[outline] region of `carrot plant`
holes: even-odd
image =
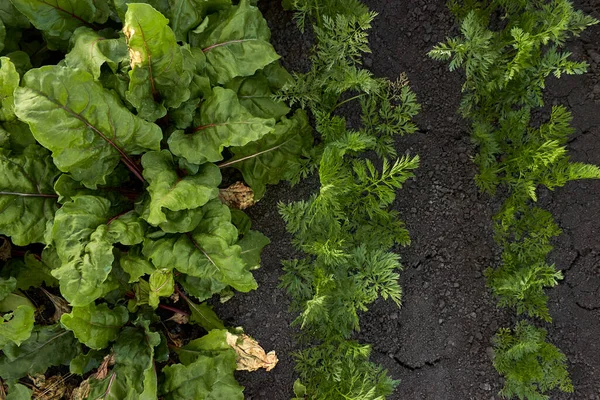
[[[598,22],[574,8],[568,0],[470,1],[453,1],[451,6],[460,23],[461,35],[436,46],[429,54],[436,60],[450,60],[450,70],[462,69],[466,74],[460,111],[471,123],[471,135],[479,150],[474,160],[480,170],[475,181],[481,190],[490,194],[500,193],[503,203],[495,217],[495,239],[502,249],[502,263],[486,271],[489,287],[501,306],[514,308],[518,315],[547,322],[551,321],[545,288],[556,286],[564,276],[546,259],[552,249],[551,240],[561,232],[550,212],[537,205],[537,191],[540,186],[551,190],[575,179],[600,178],[600,170],[597,166],[569,161],[566,146],[568,138],[574,131],[570,124],[572,117],[564,106],[554,106],[547,121],[537,125],[532,122],[532,114],[544,105],[543,92],[546,80],[551,74],[558,78],[565,74],[581,74],[586,71],[587,63],[570,60],[570,53],[561,49],[567,39],[579,35],[585,28]],[[546,331],[533,325],[525,319],[521,319],[513,330],[502,328],[495,337],[495,367],[506,379],[501,394],[504,398],[535,399],[549,399],[547,392],[555,387],[567,392],[574,391],[566,369],[566,357],[546,339]]]
[[[370,346],[353,340],[353,334],[360,329],[359,313],[367,310],[369,305],[380,297],[391,300],[399,306],[401,301],[401,289],[398,282],[401,266],[398,255],[391,251],[393,246],[410,244],[408,233],[397,212],[389,210],[398,189],[411,177],[419,161],[418,156],[397,156],[394,144],[395,136],[413,133],[417,129],[411,121],[420,108],[404,77],[393,82],[375,77],[368,71],[361,68],[361,56],[368,51],[368,32],[375,14],[356,1],[348,3],[339,1],[322,2],[299,0],[286,3],[297,12],[296,17],[301,29],[310,19],[316,42],[310,59],[311,67],[308,72],[296,75],[280,91],[281,98],[311,111],[321,143],[305,156],[302,173],[309,173],[312,167],[318,168],[320,189],[307,200],[280,205],[280,212],[297,248],[305,254],[304,258],[285,261],[281,284],[292,297],[292,311],[298,314],[293,324],[300,327],[303,349],[295,354],[296,369],[300,376],[294,387],[297,399],[382,399],[391,394],[397,383],[379,366],[369,360]],[[350,129],[343,110],[345,106],[355,106],[362,122],[360,128]]]
[[[0,375],[11,399],[40,397],[39,377],[55,366],[81,377],[73,398],[243,399],[242,388],[232,376],[235,368],[248,368],[241,348],[256,347],[249,337],[229,332],[205,301],[215,295],[230,296],[232,288],[243,293],[258,288],[251,271],[259,266],[261,249],[269,242],[264,235],[251,230],[248,217],[220,201],[222,172],[236,167],[260,199],[267,186],[300,169],[299,157],[311,147],[312,139],[305,112],[290,113],[290,108],[271,96],[292,78],[278,63],[278,56],[269,41],[271,34],[259,10],[247,0],[183,1],[178,2],[101,0],[10,0],[0,4],[0,233],[6,236],[1,252],[0,287]],[[181,330],[206,334],[189,342],[177,334]],[[47,314],[40,307],[40,301],[56,310]],[[273,368],[273,356],[265,358],[265,368]]]

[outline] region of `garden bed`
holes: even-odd
[[[373,345],[373,360],[383,365],[401,383],[390,399],[475,399],[480,400],[495,399],[502,385],[501,379],[491,364],[491,339],[498,327],[510,325],[514,318],[514,312],[498,308],[485,283],[484,270],[497,262],[499,251],[493,240],[492,216],[500,205],[486,195],[480,193],[472,180],[477,170],[471,159],[475,153],[464,121],[457,115],[462,79],[461,74],[447,72],[447,64],[431,60],[426,54],[435,44],[456,33],[457,29],[444,1],[405,1],[371,0],[364,3],[379,14],[370,35],[372,54],[363,61],[375,74],[393,79],[405,71],[423,109],[416,120],[420,131],[397,141],[399,153],[419,154],[422,161],[415,178],[407,183],[395,204],[411,233],[412,245],[399,250],[405,270],[400,275],[404,292],[403,305],[399,310],[392,302],[377,301],[362,317],[359,340]],[[553,323],[547,325],[549,340],[566,353],[575,390],[574,394],[555,393],[553,399],[600,399],[600,345],[597,339],[600,326],[600,181],[575,181],[553,192],[541,191],[539,202],[554,214],[564,233],[556,240],[551,259],[566,275],[558,287],[548,290]],[[297,257],[276,207],[277,203],[305,198],[317,188],[314,178],[292,188],[285,183],[270,188],[260,203],[248,210],[255,228],[271,238],[272,242],[262,253],[262,268],[254,273],[260,289],[248,294],[239,294],[215,310],[229,324],[242,326],[268,350],[275,349],[281,362],[272,372],[238,373],[237,378],[245,388],[245,399],[290,399],[295,378],[290,352],[298,348],[293,337],[298,332],[289,326],[293,316],[287,312],[289,301],[285,292],[277,287],[281,269],[281,260]],[[550,80],[546,93],[546,105],[564,104],[572,111],[576,130],[568,145],[573,161],[600,164],[600,25],[595,25],[568,46],[577,59],[586,60],[591,66],[586,75]],[[283,11],[278,0],[263,0],[259,4],[272,30],[272,41],[288,70],[306,70],[311,40],[298,34],[290,13]],[[577,8],[600,18],[600,0],[575,1]]]

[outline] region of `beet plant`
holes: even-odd
[[[389,210],[398,189],[411,177],[419,162],[418,156],[396,155],[395,137],[416,131],[416,127],[411,121],[420,108],[404,76],[394,82],[376,77],[361,67],[361,57],[368,51],[368,31],[376,15],[359,2],[298,0],[285,4],[296,11],[296,18],[301,29],[311,20],[316,43],[310,59],[311,67],[308,72],[296,74],[281,90],[279,97],[309,110],[314,118],[320,142],[304,159],[302,173],[308,174],[313,167],[318,169],[320,189],[306,200],[280,205],[280,212],[297,248],[305,254],[303,258],[284,261],[284,272],[281,284],[292,297],[292,311],[298,315],[293,324],[301,328],[300,342],[304,347],[294,355],[299,378],[293,387],[298,399],[382,399],[391,394],[397,383],[378,365],[369,360],[370,346],[354,340],[352,335],[360,329],[359,314],[380,297],[393,301],[399,306],[401,301],[401,289],[398,282],[401,266],[398,255],[391,250],[395,245],[409,245],[410,239],[398,212]],[[357,117],[348,122],[345,116],[353,114]]]
[[[10,0],[0,4],[0,232],[4,235],[0,276],[0,374],[10,399],[38,398],[43,390],[38,383],[47,371],[82,376],[69,381],[77,398],[197,399],[202,398],[243,399],[242,389],[233,376],[234,369],[272,368],[276,360],[269,354],[259,363],[244,359],[244,349],[259,346],[248,337],[227,329],[205,301],[217,294],[226,300],[234,290],[245,292],[258,288],[251,271],[259,266],[261,249],[269,242],[265,236],[250,229],[249,217],[223,203],[228,191],[222,187],[222,172],[236,168],[254,190],[256,200],[263,195],[267,184],[298,175],[302,165],[299,157],[310,149],[313,141],[305,112],[294,112],[272,95],[290,81],[291,77],[278,63],[279,57],[269,42],[270,32],[259,10],[247,0],[180,1],[62,0]]]
[[[481,190],[492,195],[498,193],[503,202],[494,218],[495,238],[502,249],[502,260],[499,266],[486,271],[489,286],[500,306],[513,308],[518,315],[547,322],[551,321],[545,288],[556,286],[563,277],[562,272],[546,260],[552,248],[551,240],[561,232],[551,213],[538,205],[538,189],[542,187],[552,190],[576,179],[600,178],[600,170],[597,166],[569,161],[566,146],[569,137],[574,131],[570,124],[572,117],[564,106],[553,106],[548,120],[538,124],[546,79],[552,74],[559,79],[564,74],[583,74],[588,64],[571,60],[570,53],[561,49],[567,39],[579,35],[586,27],[599,22],[577,10],[566,0],[538,1],[498,1],[453,2],[451,6],[460,21],[461,35],[436,46],[429,54],[436,60],[450,60],[450,70],[462,69],[466,73],[460,113],[471,122],[471,135],[479,150],[474,160],[480,170],[475,180]],[[500,394],[505,398],[534,399],[549,399],[547,392],[555,388],[568,392],[574,391],[566,369],[566,358],[555,346],[546,341],[546,331],[521,318],[514,329],[501,328],[495,338],[495,368],[505,377],[505,384]]]

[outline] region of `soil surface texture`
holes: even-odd
[[[491,364],[491,339],[499,327],[511,327],[516,319],[512,310],[498,309],[486,286],[483,271],[497,262],[499,252],[493,241],[492,217],[499,205],[498,201],[478,192],[473,179],[476,169],[471,160],[476,152],[469,139],[467,123],[456,113],[461,95],[462,73],[447,71],[447,64],[431,60],[426,54],[435,44],[457,33],[457,27],[443,0],[365,0],[366,4],[379,14],[370,35],[372,53],[364,58],[364,64],[377,75],[393,79],[405,72],[423,108],[417,119],[420,131],[398,141],[399,153],[420,154],[421,164],[414,178],[400,192],[394,207],[400,211],[412,237],[412,245],[399,249],[405,269],[400,276],[404,292],[403,307],[397,308],[392,302],[378,301],[362,316],[359,340],[373,345],[373,360],[383,365],[400,383],[391,400],[495,400],[503,382]],[[600,181],[578,181],[555,190],[540,192],[539,204],[553,213],[564,233],[556,240],[551,262],[564,271],[565,279],[555,288],[548,291],[553,324],[546,324],[550,340],[568,356],[575,394],[552,393],[551,399],[600,399],[600,216]],[[246,399],[285,400],[292,397],[292,385],[296,378],[290,353],[297,349],[287,295],[278,286],[282,260],[297,257],[277,211],[277,203],[307,198],[318,186],[315,178],[293,188],[284,183],[270,188],[260,203],[248,210],[256,229],[271,237],[272,243],[263,252],[261,269],[254,272],[260,289],[250,294],[240,294],[215,309],[229,324],[242,327],[269,351],[275,349],[281,361],[272,372],[241,373],[236,376],[244,387]],[[575,59],[586,60],[591,66],[586,75],[550,80],[547,89],[546,105],[564,104],[572,111],[576,130],[568,146],[572,160],[600,165],[600,25],[596,25],[568,45]],[[272,30],[272,40],[286,67],[292,71],[305,71],[312,38],[297,31],[291,13],[281,10],[280,0],[262,0],[259,4]],[[600,19],[600,0],[578,0],[575,6]]]

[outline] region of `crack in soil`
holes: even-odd
[[[406,362],[402,361],[399,357],[395,356],[393,357],[394,361],[404,368],[409,370],[411,371],[420,370],[426,367],[433,367],[437,364],[443,360],[442,356],[437,358],[432,361],[425,361],[424,363],[417,365],[412,365]]]
[[[600,306],[587,306],[580,304],[577,300],[575,303],[578,307],[587,311],[593,312],[594,311],[600,310]]]

